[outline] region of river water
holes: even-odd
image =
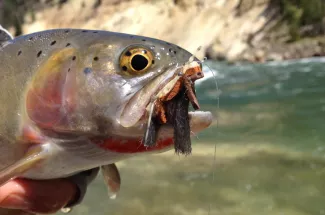
[[[325,68],[325,58],[319,58],[277,63],[229,65],[217,62],[206,62],[205,78],[197,83],[197,91],[202,110],[212,111],[216,119],[209,129],[193,137],[193,155],[186,157],[178,156],[171,152],[134,158],[117,164],[120,170],[122,181],[121,191],[116,200],[109,200],[106,189],[100,175],[90,186],[83,204],[75,208],[70,214],[115,215],[121,214],[134,215],[167,215],[218,215],[308,215],[325,214]],[[215,82],[210,71],[214,71],[219,88],[217,92]],[[218,108],[218,94],[220,96]]]

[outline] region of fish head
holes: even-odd
[[[202,66],[199,60],[192,57],[191,53],[180,47],[157,39],[139,36],[101,31],[88,35],[76,32],[64,41],[69,41],[66,47],[54,49],[40,65],[27,91],[26,98],[26,109],[28,117],[42,129],[54,133],[63,133],[75,135],[102,136],[116,136],[122,138],[128,138],[143,137],[150,114],[150,109],[156,101],[171,92],[177,82],[184,74],[184,69],[193,67],[189,61],[190,57],[202,74]],[[191,125],[193,131],[199,131],[209,126],[212,120],[210,112],[199,112],[191,114]],[[165,129],[165,135],[173,135],[172,129]]]
[[[148,105],[151,101],[155,100],[159,91],[176,76],[181,71],[182,65],[188,61],[191,56],[189,52],[165,42],[150,38],[145,38],[136,36],[120,35],[116,39],[107,38],[108,41],[114,40],[114,44],[108,44],[104,41],[90,46],[86,54],[85,58],[91,61],[91,65],[84,68],[84,73],[79,73],[79,88],[81,97],[87,99],[88,97],[87,105],[92,111],[92,120],[95,115],[101,121],[100,124],[106,124],[104,131],[109,126],[115,130],[123,130],[127,128],[137,127],[145,122]]]

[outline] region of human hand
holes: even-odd
[[[42,180],[42,181],[22,179],[16,179],[9,182],[0,187],[0,214],[3,215],[15,214],[16,215],[42,213],[42,214],[55,213],[70,202],[77,198],[78,194],[78,188],[74,183],[67,179]],[[16,210],[5,210],[8,209],[18,209],[20,212]]]

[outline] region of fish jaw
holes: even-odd
[[[138,127],[126,128],[124,131],[120,130],[120,135],[112,137],[102,138],[94,138],[90,140],[102,149],[114,152],[121,153],[131,154],[142,153],[159,153],[167,151],[173,149],[174,142],[173,138],[174,136],[174,131],[172,126],[168,125],[163,125],[160,129],[158,135],[157,141],[155,145],[156,146],[148,147],[143,144],[143,135],[146,130],[146,126]],[[191,134],[194,135],[207,128],[211,125],[213,118],[211,112],[197,111],[193,112],[189,112],[190,123],[191,129]],[[124,134],[134,134],[134,136],[125,137]]]
[[[117,152],[126,153],[136,153],[169,150],[174,143],[175,135],[173,126],[169,123],[162,124],[159,128],[157,138],[154,144],[149,147],[146,144],[146,135],[144,136],[149,130],[150,120],[153,116],[153,109],[157,108],[157,99],[161,102],[170,100],[179,93],[181,93],[179,84],[190,76],[195,80],[203,76],[200,68],[198,71],[199,76],[192,73],[188,76],[184,76],[186,71],[190,71],[194,68],[198,68],[198,64],[195,63],[191,66],[186,66],[173,75],[167,78],[161,77],[143,88],[134,95],[124,109],[124,114],[121,115],[122,122],[126,123],[126,124],[131,122],[130,126],[121,126],[113,132],[115,136],[105,139],[101,139],[97,142],[95,141],[100,147]],[[209,127],[213,119],[211,112],[197,111],[188,113],[190,130],[191,134],[195,134]],[[197,101],[191,104],[197,108],[199,108]],[[196,100],[195,92],[192,92],[194,97],[194,100]],[[135,118],[133,114],[137,114]]]
[[[160,96],[162,96],[162,93],[158,93],[162,91],[167,94],[181,77],[177,75],[178,68],[173,68],[168,70],[163,74],[156,77],[150,82],[145,86],[135,93],[125,105],[121,114],[119,118],[119,124],[126,128],[134,126],[140,123],[143,118],[144,120],[148,107],[148,105],[154,101]]]

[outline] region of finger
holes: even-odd
[[[31,212],[38,213],[53,213],[57,211],[66,205],[71,200],[76,196],[77,192],[77,187],[71,182],[65,179],[60,179],[41,181],[21,179],[17,179],[9,182],[1,187],[0,188],[0,207],[14,209],[19,209]]]
[[[36,215],[33,213],[34,214],[20,210],[11,209],[1,208],[0,209],[0,214],[3,215]]]

